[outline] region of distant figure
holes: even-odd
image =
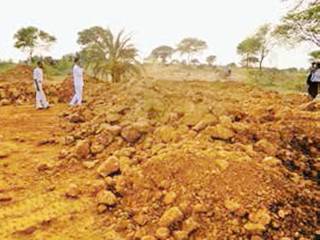
[[[224,73],[226,78],[229,78],[231,76],[232,72],[231,68],[228,66],[227,65],[224,69]]]
[[[317,97],[318,93],[319,84],[320,80],[320,63],[313,62],[311,67],[310,72],[307,79],[308,88],[308,92],[310,96],[314,99]]]
[[[43,79],[43,65],[41,61],[40,61],[38,62],[37,63],[37,67],[34,69],[33,74],[34,84],[36,92],[36,109],[45,109],[49,108],[49,103],[47,102],[45,94],[42,87]]]
[[[73,74],[74,92],[74,95],[70,103],[71,106],[78,106],[82,104],[82,98],[84,82],[83,79],[83,69],[82,69],[79,64],[80,60],[77,56],[74,61]]]

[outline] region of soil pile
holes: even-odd
[[[17,65],[16,67],[0,75],[0,106],[3,106],[13,104],[21,105],[21,104],[34,102],[35,95],[35,91],[33,83],[32,68],[28,66],[22,65]],[[57,102],[57,97],[59,93],[59,86],[51,84],[46,81],[43,87],[46,93],[48,98],[50,98],[51,102]]]
[[[188,83],[164,81],[134,82],[110,86],[99,84],[93,85],[87,93],[87,104],[82,107],[69,110],[61,114],[62,122],[61,127],[66,133],[63,142],[65,146],[59,157],[68,164],[80,164],[86,169],[95,173],[96,179],[90,179],[93,199],[96,203],[96,213],[100,214],[99,225],[112,226],[107,239],[296,239],[313,239],[319,232],[319,167],[320,139],[318,133],[320,129],[319,120],[320,105],[316,103],[309,104],[307,97],[295,95],[281,95],[275,92],[269,92],[234,82],[219,83],[195,82]],[[68,196],[81,198],[81,190],[72,185]]]

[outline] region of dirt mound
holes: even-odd
[[[68,76],[59,86],[58,97],[58,101],[64,103],[70,102],[70,101],[72,97],[74,92],[73,81],[71,76]]]
[[[33,84],[32,73],[32,68],[28,66],[22,65],[17,65],[16,67],[0,75],[0,106],[3,106],[12,104],[16,104],[20,105],[26,103],[33,103],[35,100],[35,92]],[[48,98],[50,103],[65,102],[69,102],[73,91],[73,87],[71,82],[70,77],[64,81],[60,84],[53,84],[46,80],[43,87],[46,94]]]
[[[22,65],[17,65],[17,66],[9,70],[4,73],[0,74],[0,81],[16,82],[17,81],[19,82],[24,81],[28,82],[32,81],[32,69],[30,66]]]
[[[216,83],[196,82],[184,83],[165,81],[132,83],[109,86],[95,83],[87,94],[87,104],[83,107],[72,109],[62,114],[62,128],[67,133],[63,142],[65,146],[59,157],[70,164],[79,163],[99,178],[99,187],[92,178],[92,195],[96,202],[96,212],[102,216],[98,221],[102,225],[113,226],[114,239],[294,239],[310,239],[316,236],[318,230],[319,194],[319,167],[320,139],[318,135],[320,128],[317,108],[307,112],[302,106],[308,103],[308,98],[295,95],[284,96],[274,92],[268,92],[238,83]]]

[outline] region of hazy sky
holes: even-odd
[[[236,48],[239,42],[252,33],[262,24],[269,22],[277,22],[287,10],[280,0],[160,0],[103,0],[57,0],[53,1],[35,0],[11,0],[1,5],[0,24],[0,59],[24,59],[26,55],[13,48],[13,35],[20,27],[32,25],[40,28],[56,36],[59,41],[52,48],[50,53],[56,57],[79,50],[77,43],[77,32],[86,28],[96,25],[105,26],[117,31],[124,28],[132,34],[142,57],[146,57],[154,47],[164,44],[175,46],[183,37],[197,37],[207,41],[209,49],[202,54],[202,58],[210,54],[217,55],[219,64],[224,64],[232,62],[239,62],[239,58],[236,53]],[[305,46],[293,49],[287,49],[275,50],[266,61],[266,65],[281,67],[308,67],[308,60],[307,53],[315,48]]]

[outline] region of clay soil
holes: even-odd
[[[278,240],[301,239],[318,239],[320,232],[319,222],[320,198],[319,194],[320,114],[320,104],[300,94],[285,95],[263,90],[236,82],[202,82],[198,81],[182,82],[145,79],[126,83],[112,84],[101,82],[86,82],[85,104],[81,107],[71,109],[66,104],[58,102],[59,94],[53,95],[55,105],[46,111],[34,110],[32,98],[18,104],[4,94],[0,100],[8,103],[0,108],[0,239],[42,240],[53,239],[72,240],[76,239],[91,240],[145,240],[166,239],[170,240],[271,239]],[[18,89],[19,96],[24,94],[23,89]]]

